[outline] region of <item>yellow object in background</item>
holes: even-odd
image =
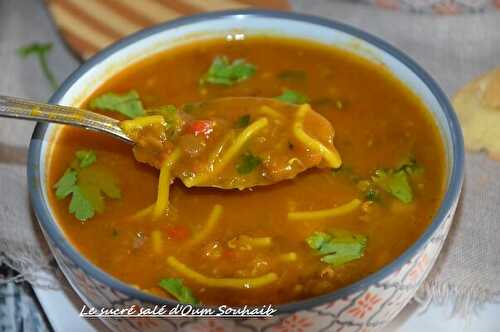
[[[490,157],[496,160],[500,160],[500,67],[469,83],[460,90],[453,99],[453,105],[458,116],[463,130],[465,145],[468,150],[473,151],[487,151]]]

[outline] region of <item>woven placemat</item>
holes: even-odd
[[[84,59],[88,58],[101,49],[121,38],[149,26],[177,18],[181,16],[205,12],[232,9],[241,9],[250,7],[280,10],[287,10],[291,8],[287,0],[46,0],[47,6],[63,37],[76,54]]]

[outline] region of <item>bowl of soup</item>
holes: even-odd
[[[433,266],[449,230],[462,186],[464,153],[460,128],[449,102],[434,80],[406,55],[375,36],[337,22],[299,14],[263,11],[232,11],[186,17],[139,32],[105,49],[76,70],[50,99],[52,103],[86,108],[118,119],[133,129],[159,120],[164,130],[161,142],[173,145],[156,168],[140,161],[148,160],[143,151],[106,135],[55,124],[37,124],[30,146],[28,173],[31,200],[39,223],[63,274],[89,308],[163,308],[211,309],[210,318],[165,315],[161,317],[104,319],[104,323],[116,331],[163,330],[272,331],[299,331],[380,329],[396,316],[412,297]],[[249,179],[268,180],[303,164],[300,153],[326,160],[334,145],[340,158],[301,171],[265,186],[227,188],[227,179],[237,179],[239,185]],[[237,102],[218,112],[195,113],[203,105],[230,97],[271,99],[281,106],[250,109]],[[217,171],[218,187],[201,185],[206,170]],[[326,127],[331,132],[331,150],[317,140]],[[328,127],[303,118],[305,112],[314,112]],[[147,135],[138,135],[137,144],[159,145]],[[237,317],[253,309],[257,317]],[[278,311],[269,316],[268,304]],[[179,155],[192,162],[179,163]],[[183,171],[175,171],[174,165],[183,165]],[[231,317],[216,319],[221,312]]]

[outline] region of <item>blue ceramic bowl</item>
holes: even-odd
[[[433,79],[409,57],[379,38],[350,26],[321,18],[291,13],[249,10],[212,13],[183,18],[144,30],[120,41],[97,54],[74,72],[61,86],[51,99],[50,103],[78,106],[103,82],[132,63],[161,51],[198,40],[223,36],[234,39],[238,34],[283,36],[314,41],[346,49],[370,60],[385,66],[400,80],[419,96],[427,106],[439,129],[445,145],[447,166],[446,194],[432,222],[418,240],[399,257],[381,270],[363,279],[337,291],[302,301],[277,306],[280,315],[267,319],[228,319],[210,320],[185,317],[164,317],[160,319],[107,319],[103,321],[112,329],[118,331],[202,329],[215,326],[227,331],[251,331],[266,330],[271,328],[285,331],[295,326],[307,331],[334,330],[342,327],[343,331],[380,328],[392,319],[412,297],[432,267],[447,235],[460,193],[463,177],[464,152],[462,135],[457,119],[447,98]],[[62,271],[70,283],[88,306],[97,307],[117,307],[134,304],[145,306],[153,304],[176,305],[173,301],[162,299],[140,291],[110,276],[83,257],[68,240],[55,220],[47,199],[46,162],[51,152],[51,146],[60,126],[51,124],[37,124],[30,145],[28,167],[28,178],[31,201],[43,232]]]

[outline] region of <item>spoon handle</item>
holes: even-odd
[[[72,107],[63,106],[40,103],[18,98],[0,95],[0,117],[6,117],[20,119],[31,120],[64,124],[81,127],[100,132],[105,132],[129,143],[134,143],[125,134],[119,126],[119,121],[109,117],[96,113]]]

